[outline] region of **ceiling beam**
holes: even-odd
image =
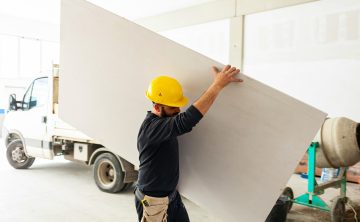
[[[236,0],[220,0],[211,2],[170,12],[155,16],[147,17],[133,21],[154,31],[163,31],[188,26],[204,23],[212,21],[224,19],[236,16]]]
[[[238,16],[242,15],[246,15],[265,11],[272,10],[280,8],[302,4],[315,1],[319,1],[317,0],[264,0],[237,0],[236,9],[236,13]]]
[[[255,13],[301,4],[319,0],[247,0],[219,0],[210,2],[195,6],[169,12],[160,15],[143,18],[133,21],[156,32],[179,28],[218,20],[232,18]]]

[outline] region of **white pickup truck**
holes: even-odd
[[[11,166],[17,169],[26,169],[30,167],[36,158],[52,159],[56,156],[62,155],[65,159],[80,162],[89,165],[94,165],[93,175],[96,184],[100,190],[111,193],[120,192],[128,187],[137,180],[138,172],[132,164],[110,150],[112,148],[105,147],[88,136],[58,118],[58,106],[59,76],[54,74],[51,76],[38,78],[33,81],[28,88],[21,101],[17,101],[15,94],[10,95],[9,100],[9,111],[5,117],[3,125],[2,133],[6,148],[7,159]],[[73,112],[79,112],[75,106]]]

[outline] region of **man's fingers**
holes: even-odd
[[[226,65],[222,70],[221,73],[225,74],[224,77],[228,80],[226,81],[235,82],[243,82],[243,80],[239,78],[233,77],[236,75],[240,73],[240,69],[238,69],[235,67],[231,67],[230,65]],[[215,76],[219,73],[220,73],[220,71],[216,66],[212,66],[212,68],[214,72]]]
[[[235,82],[243,82],[243,79],[235,79]]]
[[[235,69],[234,71],[230,73],[232,83],[233,82],[243,82],[243,80],[239,78],[237,78],[234,76],[240,73],[240,70],[239,69]]]
[[[232,67],[226,72],[230,73],[234,72],[236,69],[236,67]]]
[[[212,68],[214,72],[215,74],[216,72],[216,74],[220,72],[220,71],[216,66],[212,66]]]
[[[235,78],[234,77],[230,80],[233,82],[243,82],[243,79]]]
[[[231,75],[229,76],[233,76],[241,72],[240,71],[240,70],[235,68],[232,72],[228,73]]]
[[[232,67],[230,65],[226,65],[223,69],[222,72],[224,72],[224,73],[230,69]]]

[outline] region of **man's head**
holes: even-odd
[[[185,106],[189,99],[183,96],[182,88],[179,82],[175,79],[171,77],[165,76],[160,76],[153,79],[150,84],[146,93],[147,98],[153,102],[155,111],[162,116],[174,116],[180,112],[180,107]]]
[[[157,113],[162,117],[171,117],[175,116],[180,113],[180,108],[178,107],[173,107],[160,104],[154,103],[153,102],[153,106],[156,112]]]

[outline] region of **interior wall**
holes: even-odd
[[[0,14],[0,33],[10,35],[27,37],[28,38],[40,39],[59,42],[59,32],[60,32],[58,24],[54,24],[33,20],[26,19],[4,14]]]
[[[158,33],[176,42],[208,57],[224,64],[227,64],[229,60],[230,20],[226,19],[222,20],[195,25],[179,28],[160,32]]]
[[[360,47],[360,2],[356,0],[349,0],[337,1],[324,0],[311,3],[245,16],[244,73],[294,97],[328,113],[330,117],[345,116],[360,122],[360,105],[359,101],[360,91]]]
[[[56,24],[4,14],[3,15],[3,7],[0,11],[0,128],[2,128],[2,120],[8,109],[8,98],[10,94],[15,93],[18,100],[21,100],[26,88],[33,79],[42,75],[46,75],[51,72],[51,63],[59,63],[59,45],[60,29],[59,24]]]

